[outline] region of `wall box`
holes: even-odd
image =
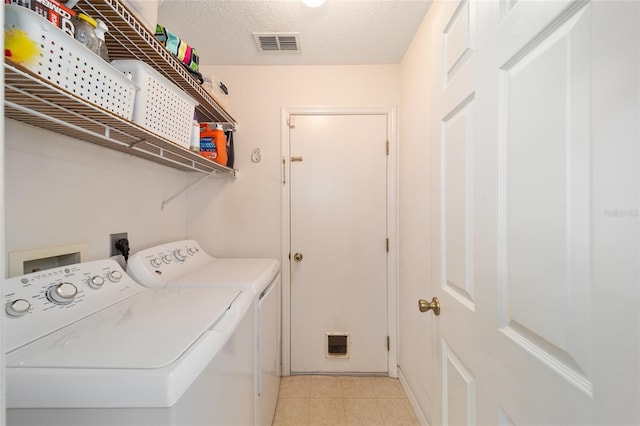
[[[85,242],[64,245],[31,249],[9,252],[8,256],[9,270],[9,278],[39,271],[86,261],[88,244]]]

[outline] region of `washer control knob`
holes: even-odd
[[[6,304],[6,312],[9,316],[14,317],[19,317],[25,315],[28,311],[30,309],[31,305],[27,300],[23,299],[17,299],[12,301],[11,301]]]
[[[88,280],[88,283],[91,288],[98,289],[102,287],[105,281],[103,277],[97,275],[92,277]]]
[[[166,254],[164,255],[163,255],[162,259],[164,262],[164,263],[168,264],[172,262],[173,258],[171,254]]]
[[[173,253],[174,256],[178,261],[183,262],[187,257],[187,252],[183,249],[175,249]]]
[[[161,266],[162,262],[160,258],[153,258],[150,262],[152,266],[156,268],[160,266]]]
[[[189,247],[187,250],[188,254],[191,256],[195,255],[197,253],[197,249],[194,247]]]
[[[64,282],[59,284],[50,286],[47,291],[47,295],[50,301],[54,303],[63,305],[71,303],[74,299],[78,291],[76,286],[68,282]]]
[[[112,282],[118,282],[122,279],[123,275],[120,271],[116,270],[113,270],[107,274],[108,279]]]

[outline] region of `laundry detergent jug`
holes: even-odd
[[[227,150],[227,140],[226,135],[221,124],[217,124],[215,129],[213,131],[214,143],[215,143],[217,155],[214,161],[224,166],[227,166],[228,159]]]
[[[211,130],[208,123],[200,123],[200,135],[199,154],[204,157],[212,160],[216,162],[217,152],[216,145],[214,140],[215,138],[214,130]]]

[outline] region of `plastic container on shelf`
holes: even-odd
[[[99,52],[99,40],[96,33],[97,23],[95,20],[86,14],[78,13],[76,18],[75,27],[75,39],[97,55]]]
[[[97,24],[97,29],[96,27],[95,31],[98,41],[98,45],[97,52],[105,61],[109,62],[108,48],[106,42],[105,35],[108,31],[108,28],[104,22],[100,20],[96,20]]]
[[[198,121],[194,118],[192,128],[192,132],[190,146],[190,150],[195,152],[198,153],[200,152],[200,129]]]
[[[178,144],[186,149],[190,149],[194,112],[198,102],[175,85],[150,66],[138,60],[115,60],[110,63],[134,81],[141,88],[135,98],[133,114],[133,121],[158,135]]]
[[[31,40],[35,41],[40,49],[39,59],[30,64],[24,64],[29,70],[59,87],[83,99],[129,120],[132,118],[135,94],[138,89],[136,84],[66,33],[35,12],[19,5],[4,4],[4,29],[18,28],[26,32]]]

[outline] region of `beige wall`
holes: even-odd
[[[281,258],[281,204],[282,178],[280,117],[282,107],[360,107],[364,108],[395,107],[399,104],[399,65],[372,65],[367,66],[219,66],[203,67],[203,75],[208,76],[214,75],[229,87],[231,112],[240,125],[235,135],[236,168],[240,169],[238,178],[209,179],[190,190],[187,196],[187,234],[201,242],[204,249],[218,256],[265,256]],[[255,164],[249,159],[254,148],[261,148],[262,162]]]
[[[11,120],[5,120],[5,209],[6,225],[5,244],[8,251],[54,246],[83,241],[88,243],[88,260],[103,259],[109,256],[109,233],[128,232],[132,250],[183,238],[185,234],[185,197],[178,197],[161,211],[160,204],[185,186],[185,176],[183,172],[101,147],[33,127]]]
[[[423,406],[429,402],[429,383],[425,383],[425,366],[430,353],[427,349],[426,331],[431,325],[429,318],[417,310],[417,300],[421,298],[430,299],[428,283],[430,279],[430,223],[431,207],[430,196],[431,174],[430,170],[431,130],[430,100],[432,93],[430,85],[433,80],[429,75],[428,53],[431,49],[429,29],[430,13],[416,34],[401,63],[400,141],[399,212],[400,243],[399,248],[399,335],[400,343],[399,364],[401,372],[406,379],[423,412],[430,412]]]
[[[189,236],[198,239],[206,249],[217,255],[258,256],[281,257],[281,163],[280,108],[286,106],[361,107],[396,107],[399,102],[399,65],[374,66],[225,66],[204,68],[205,75],[215,74],[230,88],[232,113],[240,125],[236,135],[236,167],[240,170],[238,178],[209,178],[177,198],[161,211],[160,206],[163,201],[203,177],[197,173],[185,173],[100,147],[8,120],[5,127],[6,150],[6,251],[52,246],[81,241],[88,242],[89,260],[108,257],[108,233],[128,232],[133,250]],[[262,161],[256,165],[249,158],[254,147],[262,150]]]

